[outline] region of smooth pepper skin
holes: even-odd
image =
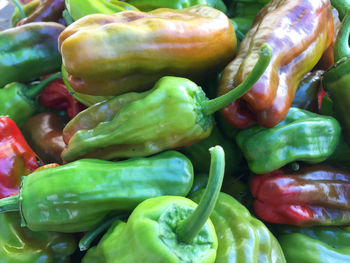
[[[14,122],[9,117],[0,117],[0,198],[7,197],[18,193],[21,177],[29,174],[39,167],[41,161],[29,146],[25,140],[20,130]]]
[[[193,82],[187,79],[175,77],[162,77],[151,91],[139,94],[124,94],[108,101],[96,107],[86,109],[69,122],[63,132],[65,141],[69,140],[67,148],[62,153],[62,159],[67,162],[83,157],[106,159],[147,156],[168,149],[173,149],[190,145],[209,136],[213,126],[213,117],[204,115],[200,104],[207,99],[203,91]],[[88,129],[80,129],[85,123],[90,123]],[[146,96],[140,99],[136,99],[141,96]],[[74,122],[77,117],[78,121]]]
[[[220,193],[213,212],[210,217],[218,237],[218,248],[215,263],[251,263],[264,262],[269,263],[276,262],[285,263],[286,261],[280,246],[277,240],[269,230],[262,222],[251,215],[247,208],[246,208],[230,195],[224,193]],[[190,199],[196,202],[198,202],[203,193],[202,190],[190,195]]]
[[[18,213],[14,212],[10,212],[12,213],[0,214],[0,261],[3,263],[56,263],[58,262],[67,263],[71,262],[69,258],[77,248],[77,242],[72,234],[53,232],[34,232],[25,227],[21,227],[21,219]]]
[[[66,28],[59,37],[59,49],[62,55],[63,63],[68,73],[68,80],[75,91],[86,94],[95,95],[116,95],[132,91],[143,91],[151,88],[161,77],[169,75],[189,78],[194,81],[200,80],[209,75],[219,73],[228,62],[232,60],[236,49],[236,38],[234,28],[226,15],[217,9],[204,5],[198,5],[180,10],[161,8],[147,13],[139,11],[125,11],[110,15],[97,14],[81,18]]]
[[[254,211],[259,217],[268,222],[279,224],[284,224],[304,226],[331,225],[350,225],[350,219],[349,202],[350,204],[349,188],[350,175],[347,169],[321,164],[317,165],[302,166],[299,170],[294,172],[284,169],[261,175],[254,176],[251,182],[251,189],[252,195],[256,198],[254,202]]]
[[[238,53],[234,60],[228,64],[223,72],[219,87],[219,95],[229,92],[248,75],[258,56],[256,52],[262,43],[268,43],[274,51],[270,65],[258,82],[240,99],[223,108],[221,112],[227,121],[232,125],[239,128],[245,128],[257,124],[266,127],[273,127],[283,120],[286,116],[293,100],[295,92],[302,77],[315,66],[332,41],[334,28],[330,0],[313,1],[309,0],[271,0],[258,14],[251,28],[240,45]]]
[[[113,162],[95,159],[84,159],[56,167],[36,171],[23,180],[18,199],[14,204],[20,207],[23,224],[33,231],[80,232],[90,230],[103,221],[110,212],[132,211],[140,203],[149,198],[166,195],[186,196],[191,188],[193,180],[193,167],[189,160],[182,154],[173,151],[169,151],[147,158],[138,158],[117,162]]]
[[[61,57],[58,51],[57,39],[59,35],[63,30],[65,26],[52,22],[38,22],[27,24],[0,32],[0,70],[1,74],[0,81],[0,88],[11,82],[26,82],[49,73],[60,71],[61,63]]]
[[[237,144],[241,149],[251,171],[257,174],[268,173],[280,168],[285,165],[294,161],[303,161],[309,163],[319,163],[327,159],[335,150],[340,138],[341,130],[340,126],[337,120],[330,116],[323,116],[304,110],[292,107],[285,119],[273,128],[266,128],[261,126],[257,126],[246,129],[239,132],[236,138]]]

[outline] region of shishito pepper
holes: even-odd
[[[269,63],[272,51],[268,46],[262,46],[261,51],[261,56],[254,70],[242,84],[230,93],[213,100],[208,100],[200,87],[188,79],[176,77],[164,77],[159,80],[151,91],[143,93],[132,93],[124,94],[85,110],[80,113],[66,125],[68,130],[64,129],[64,139],[68,146],[62,153],[62,159],[67,162],[84,157],[90,157],[108,159],[150,155],[168,149],[173,149],[188,146],[210,135],[214,123],[211,114],[244,94],[259,78]]]
[[[273,128],[267,128],[260,126],[256,126],[240,131],[236,138],[237,144],[241,149],[251,171],[258,174],[267,173],[276,170],[289,163],[296,161],[302,161],[310,163],[319,163],[327,159],[334,151],[340,139],[341,128],[337,120],[330,116],[323,116],[304,110],[292,107],[285,119]]]
[[[40,0],[33,0],[26,4],[20,7],[22,7],[21,11],[18,7],[16,7],[12,15],[11,20],[11,26],[14,27],[16,26],[19,21],[23,18],[22,15],[23,15],[24,12],[24,17],[27,17],[28,16],[36,10],[40,3]],[[23,9],[23,13],[22,14],[22,11]]]
[[[14,122],[9,117],[0,117],[0,198],[7,197],[18,193],[21,177],[27,175],[37,169],[41,163],[40,160],[26,142],[20,130]]]
[[[310,165],[308,166],[303,166],[297,171],[290,171],[286,169],[277,170],[271,173],[254,176],[251,182],[251,189],[252,195],[256,198],[254,202],[254,211],[259,217],[268,222],[279,224],[284,224],[305,226],[320,225],[350,225],[350,212],[349,208],[350,198],[349,196],[350,178],[349,170],[337,167],[322,165]]]
[[[269,230],[262,222],[251,215],[247,208],[246,208],[230,195],[224,193],[220,193],[214,209],[210,216],[216,231],[218,238],[218,248],[215,263],[247,263],[264,262],[268,263],[279,262],[283,263],[286,262],[280,246],[277,240]],[[204,192],[198,191],[190,196],[193,201],[198,202]]]
[[[236,38],[234,28],[226,15],[218,10],[204,5],[199,5],[180,10],[161,8],[149,12],[133,11],[125,11],[110,15],[95,14],[80,19],[66,28],[59,37],[59,49],[62,55],[63,63],[68,73],[68,80],[75,91],[92,95],[115,95],[133,91],[143,91],[151,88],[159,78],[169,75],[189,78],[196,81],[221,71],[226,64],[233,58],[236,48]]]
[[[23,178],[19,194],[0,200],[0,212],[21,210],[22,224],[33,231],[81,232],[89,230],[99,224],[111,213],[117,213],[123,211],[131,211],[140,203],[148,198],[165,195],[173,195],[186,196],[191,188],[193,180],[193,167],[189,160],[182,154],[175,152],[166,152],[147,158],[131,159],[119,162],[113,162],[94,159],[86,159],[55,167],[36,171]]]
[[[270,65],[258,82],[254,85],[252,89],[240,99],[223,108],[221,112],[227,121],[232,125],[239,128],[244,128],[257,124],[266,127],[273,127],[285,118],[292,103],[295,92],[302,77],[316,65],[324,52],[332,42],[334,28],[331,6],[329,0],[314,1],[310,0],[271,0],[257,15],[251,28],[240,45],[238,53],[234,60],[228,64],[223,72],[219,88],[219,95],[224,94],[235,88],[248,75],[258,58],[257,52],[261,44],[266,43],[273,48],[274,54]]]
[[[61,63],[61,57],[58,51],[57,40],[59,35],[63,30],[65,26],[52,22],[38,22],[27,24],[0,32],[0,70],[1,74],[0,79],[0,88],[11,82],[26,82],[50,73],[60,71]]]
[[[181,263],[187,262],[208,263],[215,262],[217,246],[217,236],[209,217],[214,208],[221,188],[225,165],[224,152],[219,145],[210,149],[212,158],[207,188],[198,205],[189,199],[178,196],[164,196],[153,198],[146,200],[137,206],[128,219],[127,223],[121,222],[113,226],[103,237],[97,247],[91,248],[83,259],[83,263],[97,262],[104,263],[111,263],[115,262],[124,263],[134,262],[157,263]]]
[[[5,263],[47,263],[70,262],[69,258],[77,248],[77,242],[72,234],[53,232],[34,232],[26,228],[21,227],[20,223],[21,219],[18,213],[12,212],[13,213],[0,214],[0,262]]]

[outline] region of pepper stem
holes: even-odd
[[[334,60],[337,62],[342,59],[347,57],[350,56],[349,40],[350,28],[350,13],[348,13],[342,22],[342,24],[338,34],[334,50]]]
[[[338,11],[340,20],[344,20],[343,19],[347,13],[350,8],[350,0],[330,0],[332,6],[334,6],[337,10]]]
[[[217,111],[226,106],[235,100],[241,97],[252,88],[252,87],[259,79],[262,76],[269,64],[272,56],[272,49],[267,43],[261,46],[259,53],[259,58],[253,69],[245,80],[235,88],[229,92],[217,98],[210,100],[202,102],[203,110],[205,115],[210,115]]]
[[[216,204],[217,199],[220,192],[224,176],[225,164],[225,156],[223,148],[220,146],[216,146],[209,149],[211,156],[211,161],[208,184],[202,197],[197,207],[191,215],[183,221],[179,223],[176,233],[179,240],[185,243],[190,243],[199,232],[207,221],[213,210]]]
[[[66,9],[62,12],[62,16],[65,21],[67,25],[68,26],[74,22],[73,18],[71,17],[67,9]]]
[[[15,211],[19,211],[19,195],[15,195],[0,199],[0,213]]]
[[[25,13],[22,6],[19,2],[18,0],[11,0],[12,3],[18,8],[21,18],[22,19],[26,17]]]
[[[40,82],[38,85],[31,88],[27,90],[26,91],[25,93],[28,98],[33,98],[37,96],[41,91],[44,88],[51,82],[56,79],[60,78],[61,76],[61,72],[57,72],[57,73],[51,75],[47,78]]]

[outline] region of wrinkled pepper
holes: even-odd
[[[83,259],[83,263],[97,262],[104,263],[123,262],[168,263],[187,262],[210,263],[215,261],[218,242],[214,227],[209,218],[214,208],[221,188],[225,165],[224,152],[220,145],[210,149],[212,158],[211,162],[208,185],[198,205],[189,199],[178,196],[162,196],[146,200],[137,206],[128,219],[127,223],[121,221],[110,228],[96,247],[91,248]]]
[[[18,193],[21,177],[27,175],[35,170],[41,165],[41,161],[29,146],[25,140],[20,130],[14,122],[10,118],[1,116],[0,119],[0,198],[7,197]]]
[[[286,168],[262,175],[258,175],[254,176],[251,182],[251,193],[256,198],[254,202],[254,210],[257,216],[268,222],[279,224],[284,224],[304,226],[321,225],[350,225],[350,212],[349,208],[350,198],[349,194],[350,180],[350,172],[346,169],[332,166],[319,164],[319,165],[302,166],[298,171],[291,171]]]
[[[218,239],[218,248],[215,263],[234,263],[281,262],[286,262],[281,248],[277,240],[269,230],[262,222],[251,215],[247,208],[246,208],[230,195],[224,193],[220,193],[214,209],[210,217],[213,223]],[[198,191],[189,197],[195,202],[199,201],[203,193],[202,191]]]
[[[65,124],[63,118],[56,114],[52,113],[45,112],[36,115],[27,120],[21,128],[22,132],[28,143],[45,163],[56,163],[63,164],[62,160],[60,156],[62,152],[66,145],[63,140],[62,132]]]
[[[159,78],[169,75],[189,78],[194,81],[198,81],[210,75],[218,73],[233,58],[236,48],[236,38],[234,29],[227,16],[218,10],[204,5],[198,5],[187,9],[177,10],[159,8],[147,13],[139,11],[125,11],[110,15],[97,14],[85,17],[67,27],[59,37],[59,49],[62,55],[63,64],[68,73],[68,80],[73,88],[78,92],[91,95],[116,95],[132,91],[143,91],[151,88]]]
[[[141,202],[152,197],[167,195],[186,196],[191,188],[193,180],[193,167],[189,160],[183,155],[176,152],[169,151],[147,158],[130,159],[125,161],[113,162],[94,159],[85,159],[56,167],[36,171],[23,178],[19,194],[14,196],[0,199],[0,212],[15,211],[21,210],[22,224],[33,231],[79,232],[90,230],[100,223],[111,213],[117,213],[123,211],[131,211]]]
[[[77,20],[85,16],[92,14],[112,14],[120,12],[127,10],[136,10],[138,9],[129,4],[122,1],[112,0],[65,0],[65,4],[68,11],[73,20]]]
[[[144,93],[127,93],[88,108],[80,113],[66,125],[68,130],[64,129],[63,134],[67,147],[62,153],[62,159],[67,162],[82,158],[92,158],[108,159],[147,156],[168,149],[174,149],[188,146],[209,136],[213,126],[213,113],[244,94],[259,78],[265,70],[270,61],[272,50],[267,46],[262,46],[260,57],[255,69],[241,85],[231,92],[213,100],[209,100],[201,88],[188,79],[176,77],[163,77],[157,82],[152,90]],[[87,127],[83,123],[88,123]]]
[[[57,40],[59,35],[63,30],[65,26],[52,22],[36,22],[9,29],[0,32],[0,70],[1,74],[0,79],[0,88],[11,82],[26,82],[40,77],[47,74],[60,71],[61,63],[61,57],[58,51]]]
[[[246,78],[258,57],[257,52],[261,44],[266,43],[270,45],[275,52],[268,68],[258,82],[254,85],[252,89],[239,100],[233,102],[220,111],[227,121],[232,125],[239,128],[245,128],[257,124],[266,127],[273,127],[285,118],[293,100],[295,92],[302,77],[316,65],[323,53],[332,43],[334,27],[331,6],[329,0],[312,1],[308,0],[297,0],[293,1],[281,0],[271,0],[258,14],[251,28],[240,45],[237,56],[228,64],[223,72],[219,87],[219,95],[226,94]]]
[[[285,119],[273,128],[267,128],[260,126],[256,126],[240,131],[236,138],[237,144],[241,149],[251,171],[257,174],[261,174],[271,172],[289,163],[296,161],[301,161],[309,163],[319,163],[326,160],[335,150],[340,138],[341,130],[340,126],[337,120],[330,116],[323,116],[304,110],[292,107]]]
[[[39,107],[38,103],[36,101],[36,97],[45,86],[55,79],[59,78],[60,72],[52,75],[35,86],[29,87],[25,84],[14,82],[8,84],[2,89],[0,89],[0,115],[7,116],[11,118],[18,126],[20,126],[38,111]]]
[[[49,263],[70,262],[69,258],[77,248],[77,242],[72,234],[53,232],[34,232],[20,226],[21,217],[15,212],[12,213],[0,214],[0,261],[3,263]]]
[[[26,17],[33,13],[38,7],[40,3],[40,0],[34,0],[22,6],[23,12],[24,12],[24,16]],[[22,18],[21,12],[20,11],[18,7],[16,7],[12,15],[11,20],[11,26],[13,27],[17,26],[17,24]]]

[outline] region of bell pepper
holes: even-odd
[[[66,7],[68,12],[73,19],[73,20],[77,20],[85,16],[92,14],[112,14],[120,12],[127,10],[137,10],[137,8],[129,4],[122,1],[112,0],[65,0]]]
[[[156,263],[194,262],[203,263],[208,263],[215,262],[217,246],[217,237],[214,227],[209,218],[217,200],[220,190],[224,173],[225,162],[223,150],[219,145],[210,149],[212,158],[207,188],[198,205],[189,199],[178,196],[162,196],[148,199],[139,204],[131,214],[127,223],[121,222],[114,224],[104,236],[97,246],[89,249],[82,262],[87,263],[93,262],[108,263],[118,262],[123,263],[135,262]]]
[[[277,262],[286,262],[281,248],[276,238],[262,222],[251,215],[247,208],[245,207],[230,195],[224,193],[220,193],[214,209],[210,217],[213,223],[218,239],[218,248],[215,263],[232,263]],[[203,193],[202,191],[198,191],[189,197],[195,202],[199,201]]]
[[[11,22],[11,26],[13,27],[17,26],[17,23],[23,18],[28,16],[34,12],[38,7],[40,3],[40,0],[34,0],[22,6],[23,14],[21,14],[21,10],[17,7],[15,9],[13,13],[12,12]]]
[[[68,73],[68,80],[75,91],[91,95],[116,95],[132,91],[143,91],[151,88],[159,78],[169,75],[190,78],[195,81],[211,75],[215,75],[233,58],[236,48],[236,38],[234,29],[227,16],[218,10],[204,5],[198,5],[187,9],[177,10],[159,8],[147,13],[133,10],[107,15],[96,14],[82,18],[66,28],[59,37],[59,49],[61,53],[64,66]]]
[[[291,171],[286,169],[277,170],[273,172],[261,175],[254,176],[251,182],[251,193],[256,198],[254,202],[254,210],[257,216],[268,222],[279,224],[284,224],[304,226],[323,225],[350,225],[350,219],[349,202],[350,204],[349,189],[350,175],[348,170],[343,168],[336,167],[324,165],[315,165],[303,166],[297,171]]]
[[[337,39],[336,46],[334,50],[334,55],[336,63],[333,67],[326,71],[323,77],[323,82],[324,88],[327,93],[330,97],[333,102],[333,107],[336,118],[338,119],[342,127],[344,136],[347,143],[350,144],[350,120],[348,112],[348,106],[350,102],[350,86],[349,84],[350,76],[349,72],[350,68],[350,50],[348,42],[349,35],[350,29],[350,15],[347,15],[344,19],[340,30]]]
[[[103,221],[112,212],[117,213],[121,211],[131,211],[140,203],[146,199],[153,197],[165,195],[186,196],[191,188],[193,180],[193,167],[189,160],[182,154],[175,152],[166,152],[147,158],[130,159],[125,161],[113,162],[94,159],[84,159],[56,167],[36,171],[23,178],[19,194],[0,200],[0,212],[21,210],[22,225],[34,231],[80,232],[90,230]]]
[[[163,77],[157,82],[152,90],[144,93],[127,93],[88,108],[80,113],[68,123],[63,132],[64,139],[68,146],[62,153],[62,160],[69,162],[84,157],[91,157],[103,159],[107,159],[147,156],[168,149],[176,149],[188,146],[210,135],[213,125],[212,113],[216,111],[244,94],[257,81],[268,65],[271,57],[271,49],[264,45],[261,49],[261,57],[251,75],[235,90],[219,98],[208,100],[200,87],[188,79],[176,77]],[[89,123],[86,127],[83,123]]]
[[[304,110],[291,107],[286,118],[275,127],[271,128],[267,128],[260,126],[256,126],[240,131],[236,138],[237,144],[241,149],[251,171],[257,174],[261,174],[271,172],[289,163],[296,161],[303,161],[309,163],[319,163],[326,160],[335,150],[340,138],[341,130],[340,126],[337,120],[330,116],[323,116]]]
[[[61,66],[61,58],[57,44],[58,35],[63,31],[64,27],[58,23],[50,22],[36,22],[9,29],[0,32],[0,70],[1,74],[0,79],[0,88],[11,82],[27,82],[47,74],[59,71]]]
[[[283,120],[287,114],[292,102],[299,83],[303,76],[315,66],[324,52],[332,43],[334,27],[331,6],[329,0],[322,0],[318,1],[304,0],[289,1],[283,0],[272,0],[259,12],[251,28],[240,45],[237,56],[226,67],[223,72],[219,87],[219,95],[225,94],[246,78],[258,57],[257,53],[261,44],[266,43],[274,49],[274,55],[268,68],[258,82],[254,85],[252,89],[239,100],[233,102],[220,111],[230,124],[238,128],[245,128],[257,124],[266,127],[273,127]]]
[[[52,81],[56,79],[60,76],[60,72],[52,75],[35,86],[29,87],[25,84],[13,82],[7,85],[2,89],[0,89],[0,115],[7,116],[11,118],[18,126],[20,126],[38,111],[39,106],[36,102],[36,97],[44,87]]]
[[[27,120],[21,128],[22,132],[28,143],[45,163],[57,163],[62,164],[62,160],[60,155],[66,145],[63,140],[62,133],[65,123],[59,115],[52,113],[41,113],[34,116]]]
[[[54,110],[66,110],[68,117],[71,119],[77,115],[78,113],[87,107],[81,103],[74,98],[68,91],[61,77],[55,80],[48,85],[43,89],[38,97],[38,102],[43,106],[49,109]]]
[[[27,175],[32,172],[41,165],[41,161],[29,146],[25,140],[20,130],[14,122],[8,117],[1,116],[0,119],[0,198],[7,197],[18,193],[21,177]]]
[[[46,263],[69,262],[69,257],[73,254],[77,247],[77,242],[74,236],[70,234],[54,232],[34,232],[20,226],[20,217],[18,213],[12,212],[13,213],[0,214],[0,258],[2,263]]]

